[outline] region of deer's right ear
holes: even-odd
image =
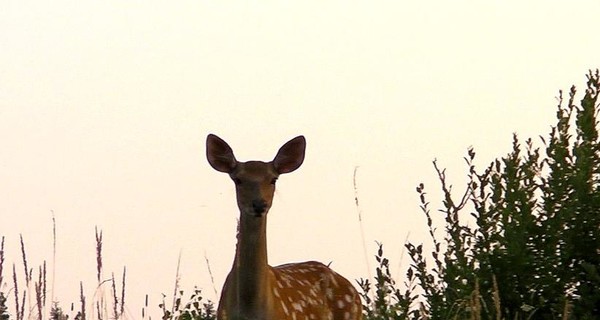
[[[237,163],[237,161],[230,146],[223,140],[217,136],[213,134],[208,134],[206,142],[206,151],[207,159],[210,165],[216,170],[221,172],[230,173],[233,171]]]

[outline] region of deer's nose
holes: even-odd
[[[262,216],[265,212],[267,207],[267,205],[266,201],[262,200],[253,200],[252,205],[255,215],[258,217]]]

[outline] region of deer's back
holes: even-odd
[[[314,261],[286,264],[272,268],[274,278],[273,293],[276,303],[275,307],[280,310],[285,317],[291,319],[311,319],[356,320],[362,318],[362,307],[360,298],[356,290],[349,281],[322,263]]]

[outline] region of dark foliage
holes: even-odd
[[[474,166],[475,151],[470,149],[465,159],[468,169],[466,190],[458,198],[446,179],[445,170],[441,170],[434,161],[434,167],[438,175],[443,196],[441,213],[445,222],[443,237],[437,235],[434,221],[439,217],[431,213],[425,187],[421,184],[417,189],[433,245],[432,253],[424,254],[422,245],[405,244],[412,262],[407,272],[406,291],[400,299],[386,269],[387,261],[379,252],[377,258],[380,263],[375,281],[375,295],[367,279],[360,282],[366,304],[365,315],[367,319],[397,319],[396,315],[403,314],[402,319],[417,319],[425,317],[432,319],[597,319],[600,315],[600,149],[598,138],[598,95],[600,88],[600,77],[598,71],[588,74],[587,88],[579,105],[575,104],[576,89],[572,87],[565,102],[560,92],[557,113],[557,123],[546,138],[541,138],[543,147],[535,148],[531,139],[522,142],[515,134],[511,153],[492,162],[481,171]],[[396,305],[382,307],[381,303],[386,301]],[[415,301],[423,302],[416,306]]]
[[[186,303],[182,305],[182,297],[184,292],[180,290],[174,300],[174,304],[172,310],[168,310],[164,301],[159,306],[163,311],[162,319],[165,320],[216,320],[216,311],[213,302],[208,299],[205,303],[203,300],[200,289],[196,288]]]

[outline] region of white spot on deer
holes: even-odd
[[[305,305],[306,304],[305,300],[308,298],[303,294],[305,293],[300,292],[300,294],[299,292],[300,296],[298,300],[300,301],[298,302]]]
[[[338,287],[338,284],[336,280],[334,275],[332,273],[330,277],[331,283],[332,283],[334,287]]]
[[[296,310],[301,312],[303,309],[301,305],[300,304],[300,303],[293,302],[292,304],[292,308]]]
[[[352,297],[348,294],[347,293],[344,297],[344,299],[347,301],[345,302],[351,303],[352,301]]]
[[[337,300],[337,306],[339,309],[343,309],[345,305],[344,301],[342,300]]]
[[[351,318],[351,314],[350,313],[346,311],[345,313],[344,311],[344,319],[349,320]]]
[[[302,300],[300,300],[300,303],[303,308],[305,308],[307,306],[307,302],[305,301],[305,297],[302,297]]]
[[[278,299],[280,296],[280,295],[278,290],[275,286],[273,289],[273,293]]]
[[[327,313],[327,318],[325,319],[333,319],[333,312],[330,310],[328,310]]]
[[[327,288],[326,291],[326,297],[331,300],[332,298],[333,300],[333,290],[331,288]]]
[[[282,306],[283,310],[286,315],[289,315],[289,312],[283,300],[280,301],[280,302]]]

